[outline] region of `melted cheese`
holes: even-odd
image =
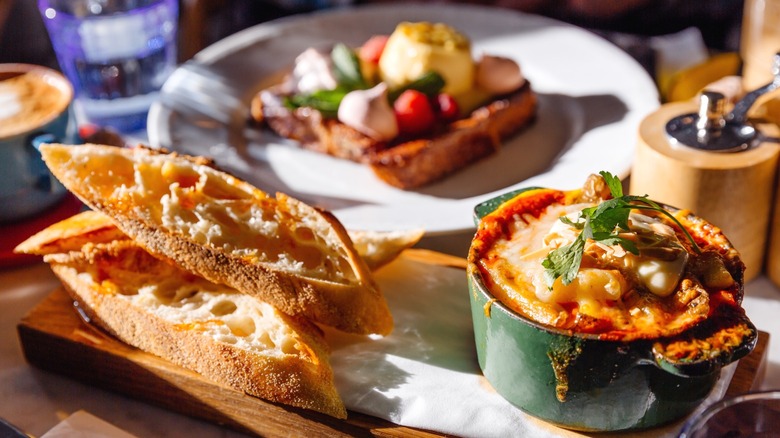
[[[644,255],[646,247],[639,250],[645,249],[639,256],[631,254],[626,254],[626,263],[628,268],[636,272],[639,282],[653,294],[663,297],[668,296],[674,292],[683,274],[688,259],[687,252],[684,251],[672,228],[668,225],[662,223],[658,219],[632,212],[630,216],[630,227],[640,235],[648,236],[652,239],[654,244],[664,248],[672,249],[676,247],[680,249],[674,257],[674,251],[668,251],[672,257],[665,259]]]
[[[618,246],[609,246],[593,241],[587,241],[581,267],[573,281],[564,285],[560,277],[549,285],[542,262],[552,250],[569,244],[577,238],[580,231],[560,220],[563,215],[576,222],[582,209],[593,204],[575,204],[566,206],[553,203],[537,218],[514,215],[505,236],[496,240],[485,257],[480,260],[481,268],[489,274],[490,291],[501,301],[514,310],[544,324],[590,332],[615,331],[641,333],[647,336],[681,328],[691,318],[675,320],[678,316],[669,310],[676,305],[677,297],[672,297],[668,305],[659,301],[680,289],[680,281],[685,271],[688,255],[680,243],[674,230],[657,218],[631,212],[629,222],[641,254],[635,255]],[[687,290],[692,296],[700,296],[704,291],[692,284]]]

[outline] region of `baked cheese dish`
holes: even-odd
[[[723,302],[733,303],[741,301],[744,266],[736,251],[716,227],[684,210],[650,208],[655,204],[643,197],[622,197],[615,199],[606,192],[602,178],[594,175],[584,189],[568,192],[546,189],[534,189],[522,193],[483,218],[477,232],[470,256],[478,265],[486,285],[498,301],[515,311],[543,325],[613,340],[651,339],[676,335],[704,320]],[[607,231],[597,229],[599,222],[619,214],[626,216]]]

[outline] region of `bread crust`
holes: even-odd
[[[289,275],[270,269],[266,265],[250,262],[226,252],[207,247],[148,226],[140,220],[119,219],[120,227],[149,252],[161,258],[168,258],[190,272],[216,283],[229,285],[243,292],[273,304],[282,311],[291,315],[302,315],[320,323],[338,328],[343,331],[362,334],[378,333],[387,335],[387,326],[392,327],[391,313],[376,309],[378,299],[384,299],[371,294],[361,284],[345,284]]]
[[[359,257],[345,229],[332,215],[282,194],[274,199],[247,183],[223,172],[202,166],[197,158],[140,148],[130,149],[98,145],[69,146],[44,144],[41,149],[43,157],[53,174],[72,192],[89,206],[108,215],[122,231],[156,257],[173,261],[184,269],[213,282],[225,284],[270,303],[286,313],[305,316],[316,322],[357,334],[388,334],[392,329],[392,317],[385,301],[363,260]],[[246,220],[278,226],[277,235],[262,239],[255,235],[229,235],[233,229],[226,225],[218,238],[235,239],[251,246],[256,255],[193,239],[189,233],[196,226],[197,214],[190,214],[200,203],[217,209],[216,216],[227,217],[230,203],[237,202],[242,209],[254,208],[272,219],[254,216]],[[295,269],[298,242],[289,236],[281,245],[275,240],[284,229],[276,218],[285,218],[295,225],[303,224],[316,241],[305,250],[317,252],[322,260],[336,257],[338,266],[329,267],[328,275],[318,278]],[[162,220],[161,198],[178,199],[173,205],[183,213],[167,219],[172,225]],[[206,185],[198,192],[175,196],[181,185],[195,179]],[[183,176],[176,176],[181,182],[170,183],[162,177],[168,164],[181,167]],[[293,258],[290,267],[261,261],[257,254]],[[246,225],[241,220],[230,224],[239,227]],[[151,188],[139,187],[139,180],[144,181]]]
[[[42,255],[79,250],[87,243],[104,243],[116,240],[130,239],[114,223],[107,215],[93,210],[85,210],[50,226],[29,237],[15,248],[14,252],[37,255]],[[413,246],[424,236],[424,229],[412,229],[393,231],[355,230],[347,231],[356,251],[372,272],[396,259],[404,250]]]
[[[186,327],[167,320],[125,299],[116,289],[103,285],[122,280],[111,277],[111,269],[105,266],[121,264],[124,270],[129,266],[147,272],[163,272],[167,276],[183,276],[189,275],[145,253],[130,240],[111,244],[87,245],[84,251],[46,255],[46,259],[54,273],[60,278],[69,293],[80,305],[92,322],[127,344],[161,357],[185,368],[193,370],[210,379],[257,397],[276,402],[318,411],[339,418],[346,418],[347,413],[333,382],[333,375],[329,363],[329,348],[321,331],[307,320],[283,315],[277,315],[278,324],[287,325],[294,333],[301,352],[297,355],[280,353],[267,355],[255,353],[218,340],[203,333],[195,327]],[[105,278],[99,283],[94,281],[89,269],[98,269]],[[125,295],[133,290],[122,290]],[[123,287],[130,286],[124,281]]]
[[[274,87],[261,91],[253,100],[254,118],[264,123],[272,130],[282,137],[298,141],[303,148],[368,165],[381,180],[393,186],[403,189],[412,189],[437,181],[466,166],[499,150],[502,142],[533,122],[536,115],[537,97],[526,80],[521,88],[504,96],[500,96],[473,111],[468,117],[452,122],[428,136],[416,138],[399,138],[389,142],[377,141],[338,121],[324,118],[320,112],[311,108],[287,109],[283,103],[283,87]]]
[[[52,225],[28,238],[17,246],[14,251],[18,253],[41,255],[78,250],[88,243],[98,243],[129,238],[121,232],[107,216],[94,211],[84,211]]]

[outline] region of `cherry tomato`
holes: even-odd
[[[368,39],[359,49],[359,56],[363,61],[373,63],[378,63],[389,37],[386,35],[375,35]]]
[[[442,93],[437,95],[437,101],[438,105],[439,115],[441,119],[447,122],[453,121],[459,118],[460,114],[459,106],[457,102],[451,94]]]
[[[409,134],[414,135],[424,133],[432,128],[436,120],[436,116],[432,106],[427,96],[423,93],[419,91],[410,89],[403,92],[396,100],[393,105],[394,110],[398,123],[400,134]]]

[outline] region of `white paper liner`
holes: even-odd
[[[395,320],[395,330],[388,337],[369,340],[328,331],[327,335],[333,351],[331,359],[338,389],[348,409],[388,420],[396,424],[464,437],[496,437],[517,436],[550,437],[574,437],[587,435],[559,428],[525,414],[510,404],[492,389],[482,375],[477,360],[465,272],[459,269],[436,267],[406,260],[402,258],[377,272],[377,279],[388,301]],[[669,425],[638,432],[621,432],[619,437],[675,437],[684,423],[683,419]],[[720,379],[699,410],[722,398],[734,373],[736,363],[723,368]],[[598,437],[608,437],[613,435],[601,433]]]

